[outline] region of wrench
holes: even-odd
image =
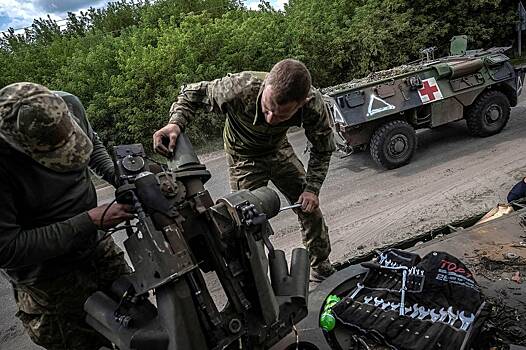
[[[373,298],[374,297],[366,296],[364,298],[364,304],[370,304],[370,303]]]
[[[364,285],[360,283],[357,283],[357,285],[355,289],[352,294],[351,293],[350,299],[354,299],[359,292],[364,288]]]
[[[471,316],[467,317],[464,312],[463,310],[461,313],[460,311],[459,317],[462,322],[461,328],[459,329],[466,331],[468,331],[467,330],[473,321],[475,317],[474,314],[471,314]]]
[[[458,317],[458,310],[456,313],[454,312],[452,307],[450,306],[448,309],[449,320],[448,324],[452,326],[453,326],[456,321],[457,321]]]
[[[430,310],[427,310],[424,306],[420,306],[418,310],[419,312],[418,320],[422,320],[430,314]]]
[[[396,304],[395,303],[391,303],[391,309],[392,311],[396,311],[400,306],[400,303]]]
[[[377,307],[384,302],[383,299],[378,299],[376,296],[374,299],[374,305]]]
[[[439,311],[440,315],[441,315],[439,320],[440,322],[444,322],[448,315],[447,309],[446,311],[444,308],[441,308]]]
[[[381,308],[382,310],[386,310],[390,305],[391,303],[389,302],[385,302],[387,303],[382,303]]]
[[[434,308],[430,310],[430,315],[432,322],[434,322],[438,321],[441,316],[440,313],[436,313]]]
[[[411,306],[407,307],[402,307],[401,305],[400,310],[404,310],[404,315],[406,315],[406,316],[412,311],[412,307]]]
[[[419,314],[419,308],[417,303],[416,302],[413,306],[413,313],[408,317],[414,318],[418,316]]]

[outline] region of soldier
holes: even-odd
[[[129,271],[122,252],[105,232],[101,231],[133,217],[128,211],[132,208],[118,204],[96,207],[96,191],[90,179],[89,166],[111,183],[115,182],[113,164],[101,142],[91,128],[82,105],[76,96],[61,92],[53,93],[41,85],[30,83],[15,83],[0,89],[0,163],[0,234],[0,267],[13,285],[18,310],[17,314],[33,342],[47,349],[61,349],[91,350],[111,344],[84,322],[83,302],[96,290],[108,290],[113,281]]]
[[[304,64],[290,58],[277,63],[269,73],[255,72],[242,72],[211,81],[205,81],[185,86],[170,110],[170,119],[168,124],[153,135],[154,150],[168,157],[173,151],[177,137],[191,121],[196,109],[200,107],[209,111],[226,115],[223,137],[229,168],[231,190],[252,189],[267,185],[269,180],[283,193],[290,203],[302,203],[301,210],[295,210],[301,225],[303,242],[309,251],[312,269],[311,277],[318,282],[334,272],[329,260],[330,246],[328,230],[319,206],[318,194],[327,173],[334,145],[328,109],[320,92],[311,86],[311,75]],[[286,133],[291,126],[302,126],[308,139],[312,145],[307,173],[287,140]]]

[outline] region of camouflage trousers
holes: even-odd
[[[111,238],[102,243],[104,247],[104,253],[102,257],[85,262],[79,269],[53,280],[48,280],[30,285],[14,286],[16,300],[18,308],[17,316],[21,321],[33,342],[49,350],[94,350],[104,346],[112,348],[111,343],[85,323],[86,314],[83,309],[84,302],[93,293],[98,290],[109,292],[111,285],[119,276],[131,272],[124,259],[124,255]]]
[[[265,186],[271,181],[287,199],[291,204],[296,203],[306,184],[306,173],[303,165],[294,152],[290,144],[286,143],[275,155],[255,158],[245,158],[227,154],[227,160],[229,167],[230,186],[233,191],[244,189],[251,190]],[[311,213],[306,213],[299,209],[295,209],[301,227],[302,239],[309,253],[311,267],[315,268],[320,263],[328,258],[331,250],[328,230],[320,208]]]

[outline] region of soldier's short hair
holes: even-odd
[[[266,83],[272,86],[272,89],[276,103],[281,104],[285,104],[294,101],[302,101],[308,96],[312,83],[311,75],[304,63],[294,59],[285,59],[275,64],[267,76]]]

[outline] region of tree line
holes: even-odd
[[[446,52],[452,35],[468,34],[470,48],[512,45],[515,36],[516,4],[510,0],[290,0],[282,11],[276,11],[268,1],[261,1],[257,10],[248,9],[241,0],[131,0],[111,2],[105,9],[90,9],[79,14],[69,13],[64,26],[49,18],[38,19],[21,34],[11,29],[0,38],[0,87],[18,81],[30,81],[76,94],[85,105],[91,122],[104,141],[116,144],[141,142],[150,148],[152,133],[167,122],[169,109],[183,84],[218,78],[228,73],[245,70],[268,71],[276,61],[288,57],[300,59],[310,68],[315,86],[324,87],[334,85],[419,58],[419,50],[433,45]],[[201,112],[187,130],[197,147],[221,135],[222,117]]]

